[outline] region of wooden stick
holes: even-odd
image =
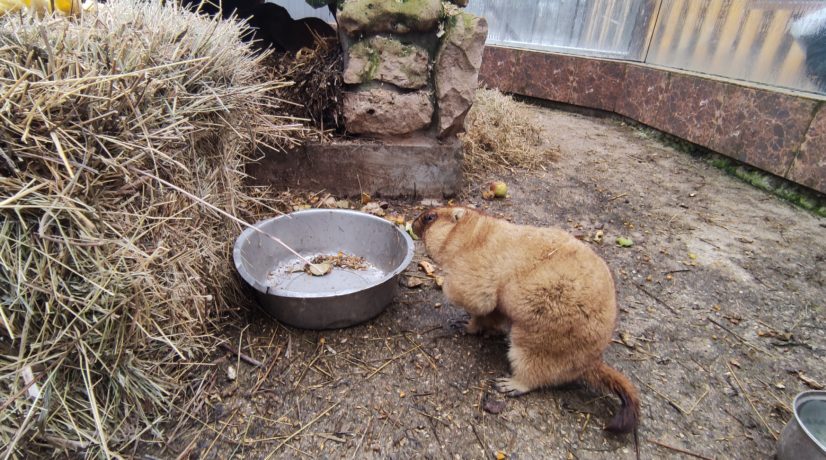
[[[258,367],[263,367],[263,363],[235,349],[227,344],[222,342],[220,345],[221,348],[236,355],[241,360],[251,365]]]
[[[715,460],[712,458],[710,458],[703,455],[699,454],[680,448],[673,446],[654,440],[650,440],[650,442],[661,447],[677,452],[697,458],[704,460]]]
[[[648,291],[640,285],[634,284],[635,288],[636,287],[651,298],[653,299],[665,307],[673,313],[678,315],[678,313],[675,309],[659,298],[653,294]]]

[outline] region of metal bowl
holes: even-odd
[[[313,276],[300,270],[306,263],[269,237],[249,227],[236,240],[233,252],[235,266],[242,279],[254,289],[259,304],[281,322],[295,327],[307,329],[330,329],[347,327],[372,319],[384,310],[394,297],[398,284],[398,276],[413,259],[414,245],[410,236],[395,225],[386,220],[366,213],[344,210],[313,209],[280,216],[254,224],[258,229],[279,239],[307,259],[320,255],[334,255],[339,252],[363,258],[368,266],[357,269],[336,267],[325,276]]]
[[[826,391],[806,391],[797,395],[793,404],[793,416],[781,433],[777,446],[776,459],[781,460],[805,459],[810,460],[826,460]]]

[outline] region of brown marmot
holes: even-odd
[[[422,238],[428,255],[445,270],[443,290],[448,300],[466,310],[471,316],[467,326],[467,332],[509,332],[510,345],[508,356],[512,371],[512,377],[496,379],[496,390],[511,396],[518,396],[543,386],[552,386],[581,381],[598,390],[615,393],[621,399],[621,408],[604,430],[625,434],[636,427],[639,416],[639,398],[637,390],[627,377],[603,362],[602,354],[611,341],[617,314],[614,281],[606,263],[587,245],[561,229],[516,225],[464,207],[431,208],[418,216],[412,226],[415,234]]]

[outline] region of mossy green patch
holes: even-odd
[[[340,24],[349,34],[369,32],[394,32],[405,33],[409,31],[421,31],[434,29],[442,12],[442,6],[440,0],[405,0],[401,1],[391,0],[347,0],[343,4],[338,15],[338,20]]]

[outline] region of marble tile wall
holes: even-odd
[[[736,84],[710,78],[638,64],[502,47],[488,46],[485,50],[479,77],[482,84],[508,92],[617,113],[819,191],[826,194],[826,103],[815,99]]]

